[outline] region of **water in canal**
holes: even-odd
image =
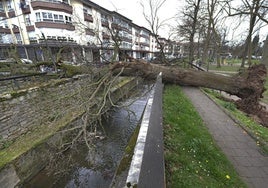
[[[104,129],[106,133],[106,139],[95,141],[95,149],[89,150],[85,144],[81,144],[75,150],[69,151],[69,153],[58,161],[55,165],[56,171],[52,173],[48,173],[48,168],[46,168],[39,173],[30,181],[22,186],[28,188],[50,188],[54,187],[59,188],[63,187],[68,188],[102,188],[109,187],[110,184],[117,166],[122,156],[129,139],[134,130],[139,122],[148,98],[148,94],[144,94],[144,91],[148,89],[148,86],[143,86],[140,90],[138,99],[128,107],[134,114],[130,113],[125,109],[118,108],[114,109],[110,117],[104,123]],[[126,104],[133,100],[136,97],[132,96],[131,99],[121,102]],[[68,171],[64,168],[68,166]],[[71,163],[67,162],[71,160]]]

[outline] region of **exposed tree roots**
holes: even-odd
[[[256,120],[263,125],[267,127],[268,127],[268,109],[264,109],[266,107],[260,104],[260,100],[263,96],[262,95],[265,90],[264,85],[265,80],[267,72],[266,67],[262,64],[259,65],[256,65],[248,69],[248,71],[243,75],[241,75],[245,80],[247,87],[245,91],[245,95],[239,100],[236,103],[239,109],[247,113],[252,116],[254,116],[255,121]]]

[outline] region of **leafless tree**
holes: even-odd
[[[207,0],[205,6],[206,4],[206,6],[204,14],[207,15],[203,18],[207,20],[206,21],[207,25],[204,36],[204,43],[203,50],[202,61],[207,64],[207,69],[209,69],[209,58],[211,47],[215,45],[213,43],[219,43],[221,40],[219,36],[219,28],[222,24],[222,20],[224,19],[223,11],[224,12],[222,7],[224,7],[226,3],[226,2],[218,0]]]
[[[248,17],[249,21],[248,35],[247,36],[245,43],[245,47],[243,53],[242,61],[241,65],[242,69],[245,65],[246,58],[248,55],[248,61],[249,65],[251,65],[252,45],[252,37],[255,29],[257,25],[261,22],[268,23],[268,1],[266,0],[241,0],[241,4],[238,8],[232,7],[232,5],[228,3],[229,7],[228,11],[228,15],[231,16]]]
[[[225,2],[217,0],[188,0],[183,12],[182,17],[183,19],[182,24],[179,25],[179,33],[183,35],[189,42],[189,58],[190,62],[194,60],[195,53],[194,44],[198,44],[198,48],[202,47],[202,55],[198,49],[198,59],[201,54],[202,56],[202,62],[206,63],[208,69],[209,67],[208,59],[217,59],[217,65],[220,66],[221,52],[222,48],[221,48],[225,41],[227,30],[225,29],[224,20],[225,16],[222,8]]]
[[[164,27],[166,23],[169,19],[164,19],[162,20],[159,15],[159,12],[164,5],[167,1],[168,0],[148,0],[144,1],[140,1],[141,6],[143,10],[143,15],[146,21],[149,25],[151,31],[156,40],[157,44],[160,48],[160,58],[163,63],[166,63],[166,59],[165,57],[164,50],[165,44],[161,43],[158,37],[159,37],[159,30]]]
[[[197,31],[200,19],[199,15],[201,11],[200,10],[200,6],[202,2],[202,0],[187,0],[186,2],[186,6],[184,7],[184,11],[182,12],[182,16],[180,15],[178,16],[182,18],[182,22],[183,23],[179,24],[178,29],[179,34],[184,37],[188,42],[189,40],[189,62],[192,62],[194,59],[194,50],[195,52],[194,46],[194,42],[195,36],[197,33]]]

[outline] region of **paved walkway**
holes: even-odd
[[[183,90],[192,102],[198,112],[207,126],[210,132],[213,136],[216,142],[231,162],[243,180],[247,183],[248,187],[253,188],[264,188],[268,187],[268,157],[261,154],[259,148],[254,140],[227,115],[212,101],[203,93],[199,89],[190,87],[183,87]]]

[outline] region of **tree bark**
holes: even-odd
[[[250,19],[249,30],[247,38],[245,44],[245,48],[243,54],[241,66],[242,68],[245,67],[246,56],[248,56],[248,63],[250,67],[251,65],[251,61],[252,49],[252,44],[251,39],[252,41],[252,36],[253,32],[257,17],[260,7],[260,1],[258,0],[257,1],[253,1],[253,4],[251,8],[250,6]]]
[[[160,72],[162,72],[162,78],[163,82],[167,83],[171,83],[181,85],[185,85],[197,87],[202,87],[214,89],[227,92],[228,93],[240,97],[241,99],[237,104],[238,107],[245,112],[251,114],[256,115],[262,120],[260,120],[263,125],[268,126],[268,113],[259,104],[259,100],[262,96],[263,92],[265,91],[264,84],[266,77],[266,68],[264,64],[260,64],[252,67],[247,70],[244,74],[236,75],[231,77],[213,73],[209,72],[204,72],[191,69],[176,68],[167,66],[163,66],[144,62],[134,62],[128,63],[120,62],[111,65],[110,70],[116,73],[122,69],[120,68],[124,68],[123,74],[130,76],[141,76],[147,79],[155,79]],[[263,113],[261,117],[259,116],[260,112]]]

